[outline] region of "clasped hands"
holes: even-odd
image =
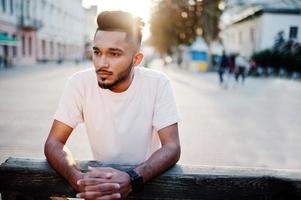
[[[121,199],[125,199],[132,190],[131,185],[130,177],[127,173],[113,168],[107,167],[89,167],[87,173],[83,174],[83,178],[78,180],[77,184],[79,187],[80,193],[76,194],[77,198],[82,198],[88,200],[104,200]]]

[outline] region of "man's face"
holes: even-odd
[[[117,90],[130,80],[130,75],[133,64],[133,59],[136,51],[133,44],[127,39],[127,35],[125,32],[105,31],[97,31],[94,39],[93,52],[93,60],[97,76],[98,84],[101,88],[113,90],[119,91]]]

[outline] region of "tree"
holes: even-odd
[[[155,9],[152,14],[151,19],[151,25],[150,30],[152,35],[151,39],[151,43],[161,55],[167,54],[171,54],[172,52],[172,47],[177,44],[176,40],[177,38],[175,34],[177,33],[172,28],[176,26],[176,25],[177,9],[173,6],[169,6],[169,1],[160,1]]]
[[[280,31],[276,34],[275,39],[275,40],[273,48],[276,49],[280,48],[283,43],[284,45],[285,40],[284,39],[284,31]]]
[[[212,41],[218,37],[219,30],[218,25],[220,16],[222,11],[219,7],[221,0],[160,0],[156,6],[151,16],[150,24],[151,38],[151,43],[158,51],[161,55],[174,53],[177,49],[178,45],[184,44],[185,45],[190,45],[195,40],[197,36],[203,36],[208,46],[210,47]],[[210,56],[211,52],[209,52]]]
[[[208,55],[209,60],[208,62],[210,68],[212,62],[212,60],[211,62],[212,54],[211,47],[211,43],[218,38],[219,30],[219,19],[222,13],[221,9],[219,9],[220,0],[204,0],[203,3],[204,10],[201,17],[202,21],[202,27],[203,33],[202,35],[208,47]]]

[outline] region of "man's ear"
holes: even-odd
[[[135,66],[139,65],[142,61],[144,56],[142,52],[137,52],[134,57],[133,60],[133,66]]]

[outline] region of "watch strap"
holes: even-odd
[[[131,180],[132,191],[135,193],[137,193],[143,190],[144,186],[143,177],[138,174],[137,172],[132,169],[132,170],[127,171],[127,174],[130,176]]]

